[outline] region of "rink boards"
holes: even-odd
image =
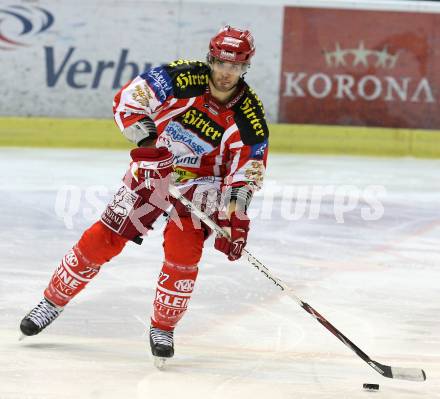
[[[48,0],[42,5],[21,1],[16,4],[0,6],[1,31],[0,52],[2,63],[2,94],[0,98],[0,115],[99,118],[111,117],[111,101],[119,87],[145,69],[180,58],[204,60],[208,47],[208,40],[225,23],[250,29],[255,36],[257,51],[246,79],[262,99],[269,121],[282,123],[440,129],[440,117],[437,111],[440,98],[439,55],[434,50],[439,39],[440,8],[438,4],[425,2],[329,1],[243,1],[238,3],[214,1],[144,1],[128,4],[106,0],[73,2]]]

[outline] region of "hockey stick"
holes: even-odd
[[[426,375],[423,369],[394,367],[384,365],[372,359],[319,313],[311,306],[300,299],[287,284],[273,275],[269,269],[246,249],[242,250],[246,256],[249,263],[253,266],[282,291],[295,301],[306,311],[310,314],[321,324],[349,348],[378,373],[385,377],[413,381],[422,381],[426,380]],[[171,185],[169,189],[171,195],[192,211],[193,214],[219,235],[229,238],[229,234],[215,223],[208,215],[198,209],[193,203],[183,196],[177,188]]]

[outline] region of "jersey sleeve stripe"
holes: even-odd
[[[191,106],[195,101],[195,100],[194,96],[193,98],[190,98],[186,105],[182,106],[184,107],[177,108],[174,110],[166,114],[162,117],[156,120],[155,121],[155,122],[157,125],[162,123],[181,113]]]
[[[241,154],[241,150],[240,150],[236,152],[231,165],[231,169],[229,175],[232,176],[233,176],[236,171],[237,171],[240,159]]]

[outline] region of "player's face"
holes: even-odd
[[[248,65],[240,63],[233,63],[219,60],[215,59],[211,64],[212,71],[211,78],[215,88],[220,91],[227,92],[231,90],[236,86],[241,75],[246,72]]]

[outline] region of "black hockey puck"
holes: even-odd
[[[379,390],[379,384],[375,384],[365,383],[363,385],[363,389],[370,391],[375,391]]]

